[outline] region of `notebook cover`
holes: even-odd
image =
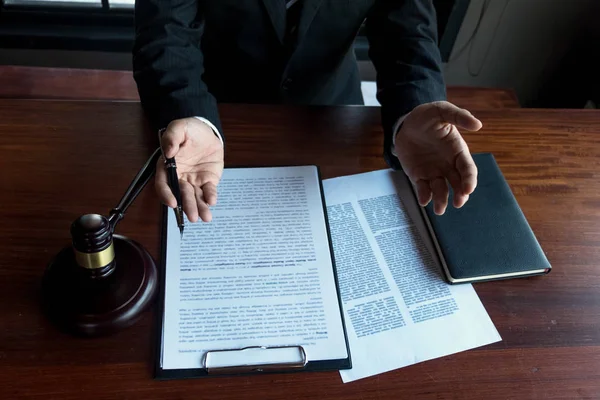
[[[436,244],[441,255],[447,280],[451,283],[461,283],[513,278],[518,276],[502,276],[506,274],[521,273],[520,277],[542,274],[550,271],[551,267],[492,154],[485,153],[472,156],[478,168],[478,183],[476,189],[464,206],[459,209],[452,207],[452,190],[450,194],[449,206],[443,216],[435,215],[432,203],[425,207],[425,215],[429,222]]]

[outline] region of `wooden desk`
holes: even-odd
[[[95,70],[91,69],[57,68],[17,66],[0,66],[0,98],[31,99],[91,100],[139,100],[138,90],[131,71]],[[514,90],[490,88],[458,87],[452,86],[447,89],[448,100],[460,107],[470,109],[505,108],[520,107]]]
[[[475,287],[503,338],[503,342],[343,385],[337,372],[285,374],[159,382],[152,380],[154,334],[153,313],[149,311],[139,324],[113,337],[89,340],[78,339],[58,333],[40,313],[36,294],[45,264],[69,239],[69,224],[82,213],[109,212],[155,145],[155,134],[146,131],[138,103],[69,102],[18,100],[0,100],[0,374],[0,398],[121,399],[218,399],[222,398],[291,399],[497,399],[600,398],[600,113],[589,111],[542,111],[518,109],[474,112],[486,125],[480,133],[465,135],[473,152],[493,152],[555,269],[549,276],[480,284]],[[384,168],[378,108],[292,108],[261,106],[223,106],[221,110],[227,139],[226,160],[228,164],[265,165],[314,163],[320,165],[325,178]],[[149,187],[133,206],[118,231],[142,242],[155,258],[159,254],[160,207]]]

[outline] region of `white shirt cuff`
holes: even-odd
[[[205,118],[197,116],[193,117],[201,121],[210,127],[213,131],[220,141],[223,146],[224,144],[224,142],[221,134],[215,126],[215,125]]]
[[[395,124],[394,123],[393,130],[392,145],[391,152],[393,155],[397,157],[395,150],[396,137],[398,133],[400,127],[403,122],[408,115],[408,113],[399,118]]]

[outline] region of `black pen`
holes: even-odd
[[[174,210],[177,222],[178,227],[180,231],[181,237],[183,237],[184,225],[181,194],[177,172],[176,162],[174,158],[165,159],[165,165],[167,174],[167,178],[168,184],[177,202],[177,206]]]

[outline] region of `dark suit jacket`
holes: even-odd
[[[431,0],[303,0],[297,39],[290,47],[284,40],[286,19],[285,0],[136,0],[136,39],[133,54],[134,73],[143,106],[156,128],[163,127],[174,119],[195,116],[207,117],[222,132],[216,102],[273,103],[331,105],[363,103],[358,69],[352,46],[355,37],[363,21],[370,47],[369,53],[377,72],[378,99],[382,106],[382,118],[385,136],[384,153],[389,163],[394,167],[395,157],[390,156],[392,128],[398,118],[422,103],[446,99],[437,40],[435,13]]]

